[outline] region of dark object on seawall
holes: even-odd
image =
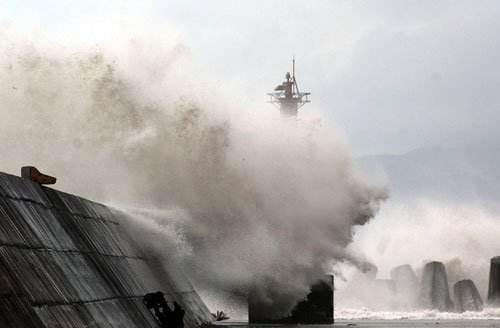
[[[158,324],[162,328],[183,328],[184,326],[183,320],[185,313],[184,309],[175,301],[173,302],[174,308],[173,310],[170,308],[163,292],[160,291],[146,294],[143,298],[143,302],[146,307],[151,311],[155,318]]]
[[[25,166],[21,168],[21,177],[32,181],[42,185],[51,185],[56,183],[57,179],[54,177],[41,173],[36,167],[30,166]]]

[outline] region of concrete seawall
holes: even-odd
[[[120,223],[119,215],[106,206],[80,197],[41,186],[29,180],[0,172],[0,327],[157,327],[152,316],[142,303],[142,297],[148,292],[163,291],[168,301],[177,301],[186,310],[185,327],[193,328],[211,319],[210,312],[185,276],[174,268],[151,262],[131,240]]]

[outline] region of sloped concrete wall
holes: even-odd
[[[212,319],[209,311],[185,276],[171,268],[150,262],[131,241],[120,223],[119,217],[106,206],[76,196],[40,186],[28,180],[0,172],[0,327],[157,327],[151,315],[142,303],[142,296],[149,292],[164,291],[169,302],[175,300],[186,309],[185,327],[192,328]]]

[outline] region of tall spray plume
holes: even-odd
[[[251,109],[239,104],[215,106],[214,102],[184,91],[179,85],[189,85],[184,81],[175,81],[183,60],[178,60],[178,51],[173,50],[160,58],[169,58],[160,64],[134,51],[134,43],[127,54],[111,54],[104,50],[72,51],[15,43],[3,43],[0,52],[0,133],[3,170],[14,172],[22,165],[32,164],[59,178],[59,187],[101,201],[155,211],[127,210],[137,226],[151,230],[171,225],[176,232],[168,234],[166,239],[176,239],[169,243],[156,243],[161,253],[176,256],[195,281],[217,288],[243,293],[256,288],[263,303],[272,306],[273,310],[285,314],[293,304],[293,299],[305,296],[310,285],[340,262],[362,265],[361,261],[345,249],[352,241],[354,227],[364,224],[373,217],[387,193],[381,188],[373,186],[353,171],[349,150],[328,127],[303,122],[284,122],[272,114],[272,109]]]

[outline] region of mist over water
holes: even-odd
[[[414,194],[414,200],[392,198],[385,204],[375,219],[357,233],[353,245],[364,250],[368,260],[378,267],[367,275],[356,272],[347,275],[347,281],[336,280],[338,288],[335,299],[337,318],[352,319],[465,319],[500,319],[500,314],[497,308],[489,306],[487,300],[490,259],[498,254],[500,243],[497,237],[500,232],[497,211],[463,202],[459,204],[450,201],[425,199],[422,195]],[[461,280],[472,279],[478,290],[484,303],[484,311],[463,313],[443,312],[428,309],[417,303],[408,304],[407,299],[389,288],[381,288],[380,282],[374,279],[391,279],[390,270],[405,263],[411,265],[417,276],[417,285],[412,296],[418,299],[422,286],[423,269],[426,263],[439,260],[446,266],[450,296],[455,303],[454,284]]]
[[[366,264],[345,248],[353,241],[353,227],[363,225],[371,219],[386,196],[386,190],[369,183],[353,170],[350,151],[328,127],[305,121],[284,121],[273,115],[234,104],[237,112],[218,107],[192,94],[182,94],[174,75],[168,75],[176,64],[176,52],[167,54],[172,60],[159,67],[151,58],[131,49],[126,56],[113,56],[103,49],[71,51],[5,41],[0,49],[0,105],[2,170],[16,173],[20,166],[30,164],[59,178],[58,188],[95,199],[142,210],[127,211],[141,230],[164,233],[151,243],[167,256],[176,256],[195,281],[213,288],[244,294],[251,288],[257,290],[262,302],[285,315],[296,299],[306,294],[310,285],[340,262],[362,267]]]

